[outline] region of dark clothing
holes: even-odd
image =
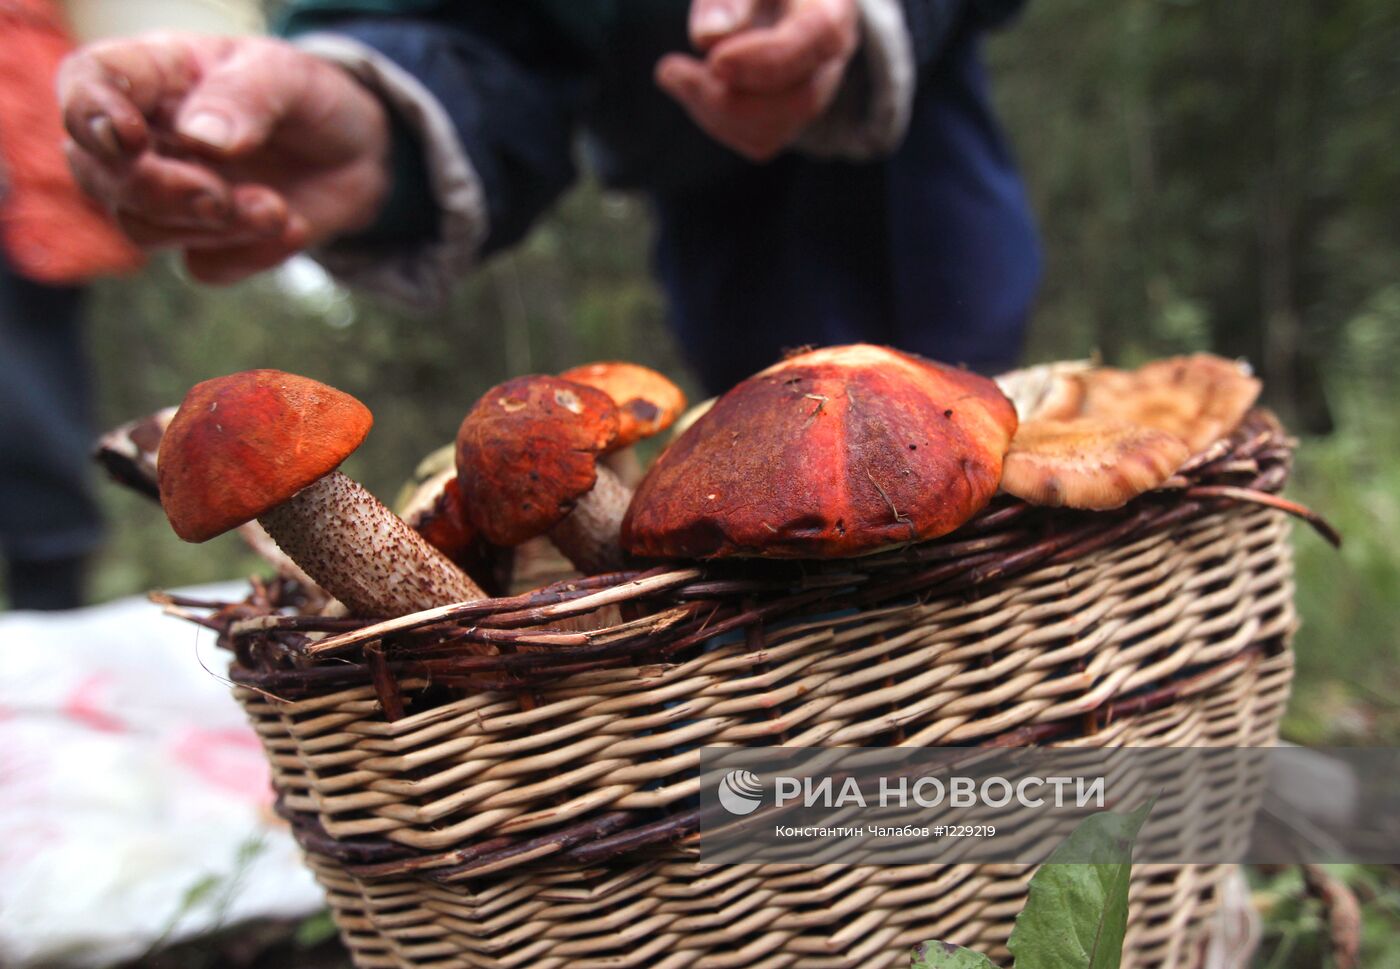
[[[906,140],[890,160],[869,164],[829,162],[788,155],[767,166],[748,166],[699,190],[659,195],[658,273],[671,299],[671,315],[685,347],[711,391],[721,390],[774,361],[785,348],[858,342],[886,344],[989,373],[1012,367],[1018,357],[1030,301],[1039,276],[1039,257],[1018,178],[980,94],[984,84],[973,44],[953,44],[934,69],[941,77],[920,89]]]
[[[885,343],[986,371],[1010,366],[1018,355],[1040,268],[1031,215],[1013,161],[992,114],[978,47],[982,31],[1018,10],[1021,0],[905,0],[903,5],[918,72],[908,136],[891,157],[860,163],[825,160],[792,151],[767,165],[754,165],[705,136],[653,82],[654,63],[667,51],[686,49],[686,1],[529,0],[508,4],[398,0],[304,0],[294,3],[287,30],[329,29],[352,37],[390,57],[442,102],[484,187],[490,226],[485,253],[514,243],[574,179],[574,132],[585,130],[587,152],[608,185],[646,190],[655,201],[658,218],[657,267],[676,329],[707,387],[715,392],[772,362],[786,346],[862,341]],[[432,232],[432,219],[421,211],[386,213],[396,232]]]
[[[91,487],[88,373],[81,334],[82,289],[38,284],[15,274],[0,254],[0,549],[11,562],[43,563],[82,558],[95,547],[101,536],[100,514]]]

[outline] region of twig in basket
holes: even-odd
[[[396,633],[442,623],[495,613],[507,600],[477,600],[434,608],[371,624],[354,631],[329,637],[307,648],[308,655],[317,656],[338,652],[366,642]],[[627,580],[627,598],[653,594],[697,577],[701,574],[699,570],[687,569]],[[619,600],[614,588],[576,598],[572,604],[582,612]],[[582,645],[586,640],[550,639],[537,644],[544,645]],[[475,641],[504,642],[517,641],[508,637],[501,639],[491,637],[486,630],[480,630],[481,635]],[[590,602],[588,606],[578,607],[579,602]],[[528,609],[533,604],[523,603]],[[571,636],[583,634],[557,634]]]
[[[1341,548],[1342,538],[1339,532],[1321,516],[1305,506],[1265,491],[1227,485],[1199,485],[1187,490],[1186,496],[1196,498],[1221,498],[1258,504],[1277,509],[1306,521],[1327,541],[1335,547]]]
[[[478,625],[499,628],[508,628],[541,624],[549,620],[583,614],[605,606],[657,594],[702,577],[704,573],[699,569],[691,568],[666,572],[645,578],[638,578],[571,601],[490,615],[479,620]]]
[[[162,607],[163,614],[184,620],[219,633],[223,633],[225,629],[225,624],[217,620],[191,612],[184,608],[171,604],[167,604]]]
[[[565,851],[561,857],[581,865],[586,865],[601,862],[620,855],[658,844],[678,841],[698,831],[699,825],[699,811],[695,809],[669,816],[646,825],[593,841],[584,843]]]
[[[387,720],[391,723],[402,718],[405,713],[403,698],[397,680],[393,675],[385,659],[382,648],[379,644],[370,644],[365,649],[366,661],[377,697]]]

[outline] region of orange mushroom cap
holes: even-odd
[[[1001,489],[1032,504],[1098,510],[1115,509],[1140,494],[1161,486],[1192,453],[1185,443],[1168,432],[1131,423],[1094,417],[1066,419],[1035,419],[1020,425],[1006,454]]]
[[[544,532],[563,519],[595,484],[597,457],[611,448],[618,435],[617,407],[605,392],[560,378],[544,375],[530,375],[509,380],[487,391],[464,419],[457,437],[457,487],[471,523],[496,545],[515,545]]]
[[[1131,372],[1102,367],[1082,375],[1085,388],[1084,415],[1127,421],[1172,433],[1184,441],[1194,454],[1236,428],[1259,396],[1261,385],[1241,364],[1210,354],[1201,353],[1151,362]]]
[[[610,449],[620,450],[663,431],[672,425],[686,407],[686,397],[679,387],[659,372],[640,365],[618,361],[606,361],[580,366],[565,371],[559,375],[563,379],[590,386],[608,394],[618,408],[619,432]]]
[[[640,484],[623,525],[623,546],[631,554],[649,557],[765,556],[770,557],[842,557],[948,533],[975,515],[996,491],[1004,454],[1016,426],[1015,410],[990,379],[883,347],[856,345],[816,350],[793,356],[734,387],[669,447]]]
[[[158,480],[161,503],[175,532],[186,541],[203,542],[262,515],[337,468],[365,440],[373,421],[370,411],[355,397],[314,380],[276,370],[252,370],[204,381],[190,389],[159,444]]]

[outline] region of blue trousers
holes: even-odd
[[[0,260],[0,549],[13,568],[19,563],[43,563],[80,558],[92,551],[101,538],[101,517],[92,489],[89,376],[81,335],[82,289],[41,285],[16,274],[9,265]]]

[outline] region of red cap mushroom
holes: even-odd
[[[545,532],[580,570],[595,574],[621,565],[617,531],[631,494],[598,459],[613,447],[618,435],[618,413],[613,401],[602,391],[553,376],[533,375],[515,378],[489,390],[465,417],[457,437],[457,477],[462,501],[473,524],[495,545],[516,545]]]
[[[176,533],[187,541],[202,542],[256,518],[281,548],[323,588],[358,615],[397,615],[482,596],[481,590],[461,571],[365,490],[335,469],[364,439],[373,421],[369,411],[356,398],[316,381],[275,370],[254,370],[206,381],[192,388],[168,427],[160,447],[158,473],[161,502]]]
[[[631,554],[649,557],[769,556],[774,557],[835,557],[857,555],[887,546],[932,538],[954,530],[979,511],[997,490],[1003,457],[1017,424],[1014,408],[990,379],[883,347],[854,345],[816,350],[793,356],[735,386],[663,453],[639,487],[623,527],[623,546]]]
[[[619,433],[602,461],[629,491],[639,482],[645,472],[633,445],[660,433],[673,425],[685,409],[686,399],[682,390],[661,373],[640,365],[618,361],[606,361],[576,367],[559,374],[561,378],[595,388],[608,394],[618,409]]]
[[[116,427],[99,437],[94,456],[116,482],[154,501],[159,501],[158,467],[159,450],[166,430],[178,409],[172,406]],[[308,590],[316,589],[316,583],[281,551],[256,521],[249,521],[236,529],[247,546],[285,577],[294,580]]]
[[[620,450],[663,431],[672,425],[685,409],[686,399],[682,390],[661,373],[640,365],[618,361],[606,361],[580,366],[561,372],[560,378],[601,390],[613,400],[618,409],[619,431],[611,449]]]
[[[1001,486],[1004,491],[1031,504],[1097,510],[1115,509],[1138,495],[1162,485],[1192,453],[1185,443],[1168,432],[1131,423],[1095,417],[1065,419],[1034,419],[1019,426],[1006,456]]]

